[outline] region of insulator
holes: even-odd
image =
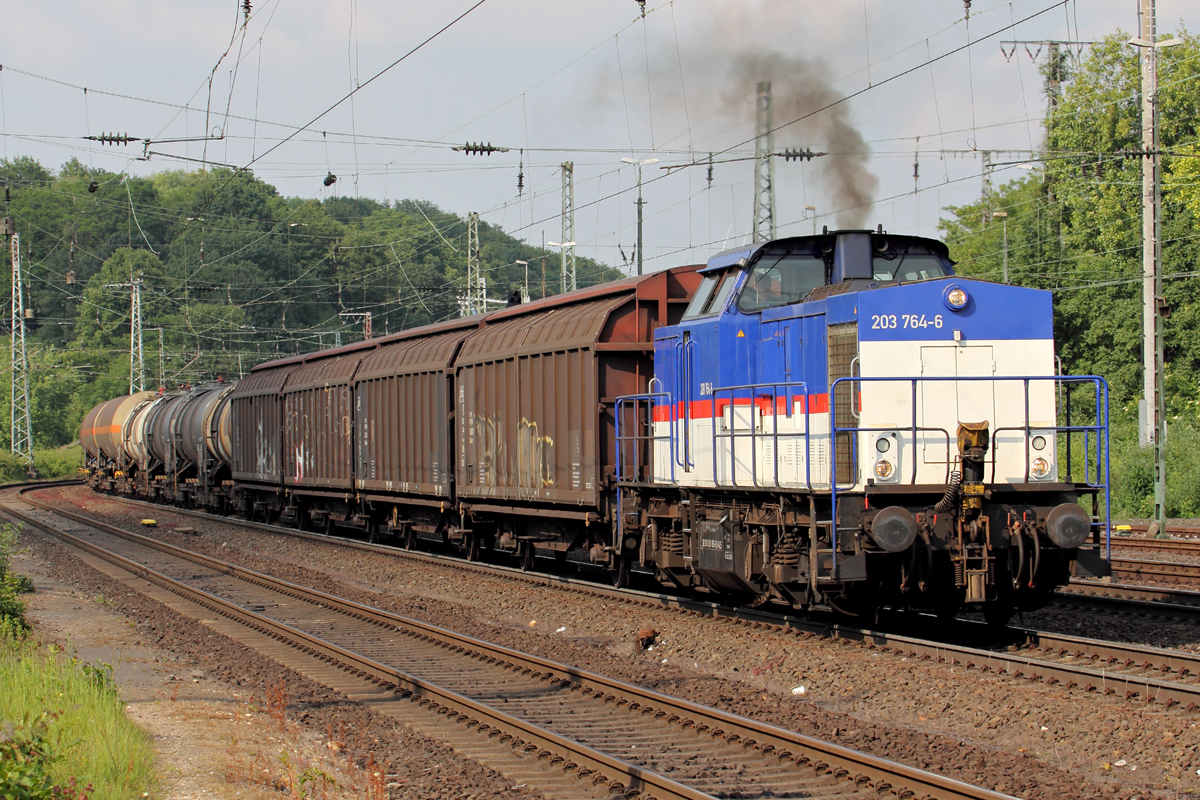
[[[251,16],[252,6],[251,0],[244,0],[243,5],[244,17],[247,22]]]
[[[99,184],[97,180],[93,180],[89,183],[88,190],[89,193],[94,193],[98,190]]]
[[[8,204],[11,199],[11,195],[10,188],[6,183],[5,188],[5,203]]]
[[[519,171],[517,181],[518,195],[523,194],[524,183],[523,162],[523,154],[519,167]]]
[[[646,14],[646,0],[636,0],[639,6],[640,10],[640,14],[643,19]]]
[[[329,172],[323,181],[324,186],[328,187],[332,185],[337,181],[337,177],[331,172]]]
[[[714,178],[713,154],[711,152],[709,156],[707,171],[707,182],[710,189]]]

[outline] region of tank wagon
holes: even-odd
[[[425,538],[456,546],[470,559],[508,552],[530,569],[538,556],[589,561],[608,568],[619,585],[637,568],[666,584],[755,602],[772,599],[800,607],[830,607],[860,615],[885,604],[955,611],[967,603],[996,619],[1040,604],[1072,575],[1107,575],[1107,387],[1100,377],[1057,375],[1049,292],[958,277],[941,242],[876,231],[837,231],[762,243],[721,253],[702,267],[682,267],[321,352],[263,363],[236,385],[111,400],[88,413],[81,429],[91,484],[96,488],[309,528],[391,537],[408,548]]]
[[[80,439],[85,453],[85,468],[89,483],[97,490],[192,508],[201,508],[227,513],[233,486],[229,473],[231,443],[228,400],[234,385],[219,382],[176,392],[142,392],[106,401],[87,414],[81,425]]]

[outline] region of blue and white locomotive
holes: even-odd
[[[885,605],[927,608],[950,614],[968,604],[1001,621],[1017,609],[1036,608],[1073,575],[1107,575],[1107,387],[1101,378],[1060,376],[1056,367],[1050,292],[955,276],[946,246],[936,240],[886,234],[880,229],[788,238],[727,251],[711,259],[681,322],[656,330],[651,391],[617,401],[618,524],[626,547],[638,546],[640,562],[667,583],[807,607],[829,607],[860,615]]]

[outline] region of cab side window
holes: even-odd
[[[798,303],[804,300],[813,289],[825,284],[826,270],[825,261],[819,257],[807,255],[766,256],[755,265],[738,299],[738,309],[746,313],[754,313],[767,308]]]
[[[687,319],[721,313],[736,282],[739,271],[731,269],[717,274],[711,273],[705,276],[700,286],[689,305],[682,319]]]
[[[876,256],[873,262],[873,276],[876,281],[898,281],[911,282],[947,276],[947,272],[944,263],[937,256],[926,254],[905,254],[898,257],[887,258]]]

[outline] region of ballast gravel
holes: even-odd
[[[383,789],[394,800],[446,800],[498,798],[535,800],[543,795],[526,787],[515,787],[511,781],[475,761],[461,757],[442,744],[410,730],[228,638],[101,573],[72,555],[65,547],[40,532],[25,533],[22,540],[55,577],[86,594],[102,596],[112,603],[110,610],[136,622],[139,637],[189,663],[199,665],[201,674],[265,699],[282,690],[288,718],[318,735],[333,736],[343,755],[355,768],[381,771]]]
[[[486,640],[723,709],[1019,797],[1090,798],[1175,798],[1200,794],[1200,712],[1154,706],[880,652],[853,642],[835,641],[578,594],[504,578],[465,573],[451,566],[344,548],[332,544],[176,514],[169,509],[155,509],[156,529],[138,526],[147,509],[94,494],[82,487],[40,490],[40,499],[81,509],[112,524],[285,579]],[[1078,611],[1071,633],[1143,642],[1162,621],[1122,620],[1116,628]],[[1040,625],[1042,619],[1070,624],[1054,609],[1024,618],[1024,624]],[[653,627],[656,642],[646,650],[638,643],[639,631]]]

